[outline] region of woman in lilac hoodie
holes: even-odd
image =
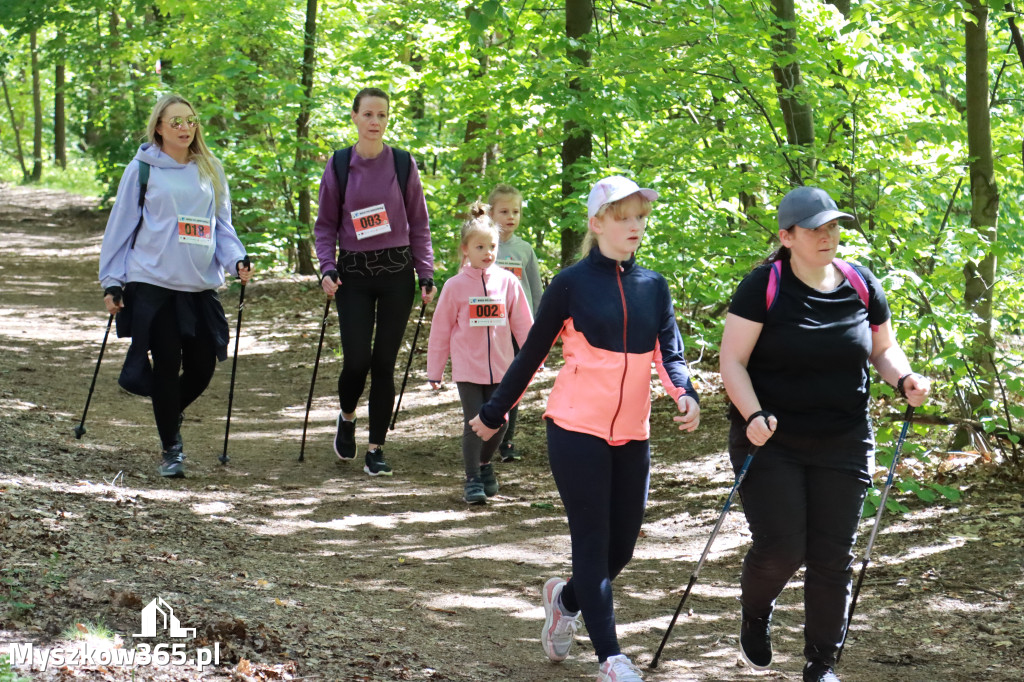
[[[365,88],[356,95],[351,116],[359,134],[356,145],[338,151],[326,166],[320,186],[318,214],[314,228],[316,248],[322,274],[321,283],[326,295],[336,298],[344,363],[338,381],[340,405],[333,448],[340,460],[352,460],[356,457],[355,412],[369,374],[369,444],[364,459],[364,471],[371,476],[393,475],[382,451],[395,401],[394,370],[415,293],[414,274],[418,276],[424,306],[433,299],[433,256],[426,204],[416,164],[407,152],[384,145],[383,138],[390,114],[388,94],[376,88]]]
[[[464,500],[471,504],[479,504],[497,493],[498,485],[491,460],[501,441],[502,430],[485,442],[469,427],[469,420],[477,415],[482,404],[490,398],[514,358],[513,335],[520,346],[524,343],[533,320],[525,292],[517,277],[497,264],[500,229],[487,214],[487,206],[476,203],[471,209],[471,217],[462,227],[461,241],[462,267],[460,272],[446,282],[433,317],[428,349],[428,379],[435,390],[441,387],[446,363],[450,355],[452,362],[452,377],[457,385],[464,414],[462,447],[465,469]]]
[[[232,272],[248,283],[252,270],[243,264],[247,254],[232,225],[230,201],[224,170],[203,141],[201,124],[192,105],[179,95],[166,94],[157,101],[147,125],[148,142],[141,145],[133,161],[125,168],[105,231],[101,248],[99,274],[108,313],[117,314],[118,337],[133,337],[119,383],[128,390],[151,398],[163,452],[159,472],[164,477],[184,477],[184,456],[180,430],[184,410],[207,388],[217,360],[226,360],[229,328],[216,289],[224,283],[224,271]]]

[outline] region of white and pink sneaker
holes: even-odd
[[[545,653],[551,661],[560,662],[566,658],[574,642],[574,637],[579,624],[579,611],[571,615],[564,613],[560,604],[560,595],[567,581],[557,577],[553,577],[546,581],[542,590],[543,602],[546,618],[541,637],[542,646]]]

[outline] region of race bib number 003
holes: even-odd
[[[207,246],[212,243],[212,227],[210,218],[194,216],[178,215],[178,242]]]
[[[351,212],[351,218],[357,239],[361,240],[370,237],[387,233],[391,231],[386,209],[384,203]]]
[[[503,326],[507,325],[507,319],[505,302],[503,297],[469,297],[469,323],[471,327],[478,326]]]
[[[521,281],[523,278],[523,263],[521,260],[512,258],[500,258],[496,261],[498,266],[511,272]]]

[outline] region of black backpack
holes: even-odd
[[[334,151],[332,161],[339,188],[339,217],[345,200],[349,167],[351,156],[352,146]],[[411,166],[411,153],[397,148],[392,148],[397,179],[404,201],[406,193]]]

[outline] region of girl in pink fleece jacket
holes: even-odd
[[[516,276],[496,265],[500,230],[487,214],[487,206],[477,202],[471,207],[471,217],[463,224],[461,236],[462,269],[445,283],[432,319],[428,350],[428,377],[431,387],[436,390],[442,387],[445,366],[450,355],[452,360],[452,379],[456,382],[464,414],[462,448],[466,477],[463,497],[468,504],[482,504],[499,490],[491,459],[501,441],[503,429],[485,442],[467,425],[496,389],[513,359],[512,334],[522,347],[533,321],[526,295]]]

